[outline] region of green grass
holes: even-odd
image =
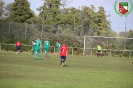
[[[66,62],[65,61],[66,66],[61,68],[60,63],[60,59],[58,55],[56,54],[49,54],[49,58],[47,58],[43,57],[43,53],[42,56],[43,60],[34,60],[33,57],[30,52],[24,52],[21,54],[16,55],[15,52],[9,52],[1,51],[0,54],[0,88],[133,88],[133,66],[132,61],[133,63],[133,58],[129,59],[130,58],[123,58],[103,57],[89,56],[68,56]]]

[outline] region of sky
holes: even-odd
[[[84,6],[89,6],[94,5],[96,7],[96,11],[98,11],[98,7],[103,6],[105,10],[107,15],[109,15],[109,11],[111,16],[106,18],[109,20],[110,19],[111,24],[110,28],[111,26],[111,29],[118,33],[122,31],[125,32],[125,28],[126,26],[126,31],[133,30],[133,9],[132,11],[127,17],[123,16],[122,17],[117,14],[116,13],[114,9],[114,5],[116,1],[117,0],[66,0],[68,1],[68,5],[65,7],[74,7],[78,8]],[[44,1],[42,0],[28,0],[30,3],[30,7],[35,13],[36,14],[38,15],[39,13],[36,9],[41,6],[42,6]],[[131,6],[130,2],[128,1],[131,1],[133,4],[133,0],[122,0],[118,0],[116,5],[116,9],[119,10],[119,2],[128,2],[128,10],[130,10]],[[10,3],[14,2],[14,0],[2,0],[4,1],[6,5]]]

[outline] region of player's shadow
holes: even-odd
[[[67,67],[69,65],[63,65],[63,67]]]
[[[47,58],[52,58],[48,56],[49,57],[44,57]]]

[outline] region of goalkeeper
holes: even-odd
[[[101,56],[102,58],[102,49],[100,45],[98,43],[97,48],[97,57]]]

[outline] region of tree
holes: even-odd
[[[4,12],[4,8],[5,2],[4,4],[3,0],[0,0],[0,17],[1,19]]]
[[[5,11],[4,16],[7,18],[3,21],[12,22],[13,21],[12,18],[11,13],[12,15],[13,10],[12,12],[13,3],[10,3],[5,6]]]
[[[97,18],[97,22],[96,20],[97,25],[97,29],[98,29],[97,35],[98,35],[102,36],[100,35],[105,36],[109,33],[107,33],[109,23],[107,19],[106,21],[106,16],[105,11],[103,7],[99,7],[99,10],[96,15],[98,16],[96,16]]]
[[[40,11],[39,17],[40,15],[42,17],[45,24],[48,24],[51,25],[49,24],[53,25],[58,24],[60,19],[60,14],[59,16],[60,12],[60,9],[59,11],[61,4],[60,0],[45,0],[44,3],[45,4],[37,9],[39,11]]]
[[[104,36],[107,34],[108,22],[106,19],[105,11],[103,7],[99,7],[99,11],[97,12],[95,11],[96,9],[92,4],[91,7],[83,6],[81,12],[81,24],[83,27],[82,26],[83,34],[83,35],[98,36],[103,35],[101,36],[105,35]]]
[[[80,9],[74,8],[75,7],[66,8],[62,8],[60,7],[64,5],[64,3],[62,4],[61,0],[45,0],[44,5],[38,8],[38,9],[40,12],[39,16],[42,18],[42,23],[44,23],[46,28],[46,25],[68,25],[72,27],[67,28],[69,27],[65,28],[65,29],[60,26],[60,30],[63,32],[68,32],[68,31],[72,33],[73,31],[75,34],[76,35],[82,35],[99,36],[108,36],[108,31],[109,33],[109,34],[114,36],[118,36],[117,33],[113,32],[109,26],[110,24],[108,20],[106,19],[107,17],[105,13],[107,12],[104,9],[104,7],[99,7],[99,9],[96,13],[96,9],[93,4],[90,7],[84,6]],[[58,28],[53,28],[54,31],[58,30],[56,29]],[[51,28],[52,30],[52,27]]]
[[[14,22],[23,23],[32,23],[33,21],[34,16],[34,12],[31,10],[30,9],[30,2],[29,4],[28,0],[13,0],[16,2],[13,3],[13,7],[12,8],[13,12],[11,14],[12,18]]]

